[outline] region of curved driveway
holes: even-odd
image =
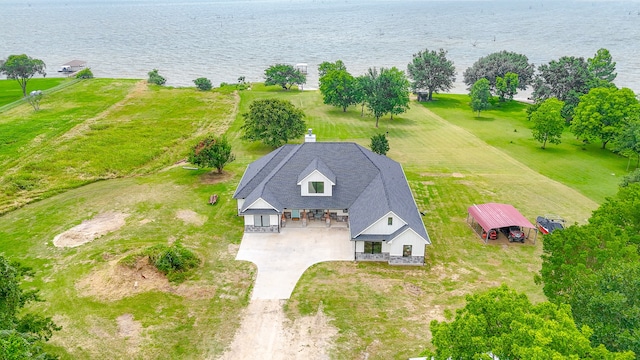
[[[288,299],[300,277],[308,267],[316,263],[327,261],[343,261],[354,260],[354,248],[349,236],[349,230],[344,227],[310,227],[306,228],[283,228],[280,233],[244,233],[236,259],[250,261],[258,266],[258,274],[253,288],[252,299]]]

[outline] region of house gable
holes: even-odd
[[[392,234],[407,224],[405,221],[392,211],[390,211],[381,217],[355,236],[364,235],[390,235]]]
[[[275,207],[265,200],[261,198],[259,198],[252,203],[244,208],[245,210],[254,209],[272,209],[278,211]]]
[[[297,183],[300,187],[300,192],[301,196],[332,196],[333,192],[333,186],[336,185],[336,175],[326,165],[323,161],[315,157],[309,164],[298,176]]]

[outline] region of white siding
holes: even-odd
[[[273,226],[277,226],[279,223],[279,216],[277,215],[270,215],[269,223]]]
[[[244,217],[244,222],[246,226],[253,226],[254,224],[254,216],[252,215],[247,215],[242,217]]]
[[[389,252],[391,256],[403,256],[403,245],[412,245],[412,256],[424,256],[426,241],[422,238],[412,230],[408,228],[408,230],[396,237],[389,246],[390,248]]]
[[[239,214],[244,203],[245,199],[237,199],[238,212]]]
[[[368,228],[363,231],[362,234],[368,234],[381,235],[392,234],[406,224],[403,220],[392,212],[390,212],[378,220]],[[392,225],[388,225],[388,219],[390,216],[393,220],[392,221]]]
[[[384,241],[382,243],[381,252],[384,253],[390,253],[391,249],[391,245],[388,242]]]
[[[249,209],[274,209],[271,205],[261,198],[258,199],[247,208]]]
[[[355,251],[358,252],[363,252],[364,250],[364,242],[362,241],[356,241],[355,244]]]
[[[318,171],[316,170],[309,175],[300,182],[301,190],[301,196],[332,196],[332,184],[330,180]],[[309,193],[308,188],[310,182],[324,182],[324,193],[320,194],[314,193]]]

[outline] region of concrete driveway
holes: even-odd
[[[300,277],[308,267],[319,262],[340,260],[345,261],[354,260],[354,249],[349,237],[349,229],[342,227],[329,228],[321,227],[311,227],[307,228],[283,228],[279,234],[255,233],[244,233],[236,259],[250,261],[258,266],[258,272],[251,299],[288,299]]]

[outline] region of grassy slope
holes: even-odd
[[[602,150],[600,144],[590,144],[585,146],[566,129],[563,135],[562,143],[558,145],[548,144],[546,149],[541,149],[540,144],[533,140],[530,129],[531,125],[526,118],[526,105],[515,102],[504,104],[499,109],[482,112],[480,118],[476,118],[468,105],[468,95],[438,95],[435,102],[422,104],[455,125],[463,127],[490,145],[499,149],[522,162],[533,170],[576,189],[599,203],[606,197],[615,194],[621,176],[626,173],[627,159],[617,155],[608,150]]]
[[[52,94],[39,112],[35,112],[26,104],[6,112],[0,122],[0,185],[0,213],[61,191],[98,180],[147,173],[168,165],[185,154],[187,145],[195,137],[207,131],[220,132],[227,128],[232,116],[234,98],[232,94],[223,95],[212,92],[197,92],[192,89],[173,89],[149,87],[144,83],[131,80],[93,80],[82,82],[65,91]],[[212,122],[211,118],[219,118],[222,123]]]
[[[15,101],[19,100],[23,97],[21,88],[16,80],[0,80],[0,107]],[[70,79],[58,77],[60,78],[33,78],[28,81],[27,86],[27,95],[30,91],[37,90],[46,90],[54,87]]]
[[[190,140],[184,134],[209,129],[221,132],[228,127],[238,160],[226,169],[230,180],[214,184],[201,172],[175,168],[150,175],[104,181],[75,189],[3,215],[0,224],[0,248],[5,254],[35,268],[38,273],[30,283],[39,288],[47,302],[36,305],[53,314],[65,328],[51,340],[63,358],[202,358],[219,354],[230,341],[238,323],[238,310],[245,306],[254,274],[253,265],[232,261],[243,230],[231,196],[246,164],[273,149],[240,139],[241,120],[230,123],[234,105],[232,94],[198,93],[190,89],[141,88],[133,82],[94,80],[66,88],[47,111],[61,111],[59,115],[42,116],[20,107],[9,112],[12,125],[23,129],[13,137],[22,144],[12,147],[13,155],[0,154],[0,166],[6,182],[12,174],[28,173],[32,164],[39,179],[32,191],[36,196],[44,185],[57,185],[49,189],[64,189],[79,178],[65,173],[86,174],[93,179],[150,173],[181,158]],[[254,90],[242,92],[239,113],[246,111],[251,100],[266,97],[286,98],[305,109],[308,124],[322,141],[355,141],[367,147],[371,134],[389,130],[391,149],[389,156],[403,163],[419,208],[429,211],[424,220],[434,245],[428,248],[427,267],[392,267],[378,263],[324,263],[307,270],[287,306],[292,318],[312,312],[321,304],[340,330],[334,358],[355,359],[367,356],[371,359],[407,358],[416,354],[429,343],[428,323],[462,305],[465,294],[504,282],[530,295],[536,302],[544,299],[540,287],[533,283],[533,274],[539,270],[541,245],[482,244],[465,223],[466,209],[470,204],[491,201],[512,203],[528,217],[551,211],[579,222],[597,205],[583,195],[543,176],[460,127],[444,120],[415,102],[408,113],[392,121],[381,119],[381,129],[375,129],[371,118],[361,117],[358,108],[345,113],[322,104],[318,92],[285,92],[254,85]],[[85,295],[75,284],[93,271],[105,271],[113,261],[143,246],[179,239],[206,259],[204,265],[184,287],[202,296],[181,296],[164,292],[151,292],[113,301]],[[111,210],[130,214],[124,228],[76,249],[62,250],[51,246],[53,236],[100,212]],[[128,312],[144,326],[140,343],[118,336],[115,318]],[[185,223],[175,217],[178,210],[189,209],[208,218],[202,227]],[[82,86],[96,97],[90,103],[71,95]],[[210,193],[220,193],[220,203],[214,207],[205,205]],[[28,189],[7,198],[28,199]],[[129,150],[119,159],[119,147]],[[50,125],[34,129],[41,121]],[[0,127],[11,128],[0,119]],[[19,162],[10,159],[23,156]]]

